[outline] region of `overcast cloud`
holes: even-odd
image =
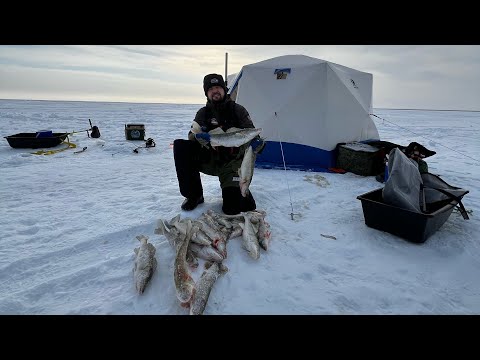
[[[206,102],[202,87],[203,76],[208,73],[225,73],[225,53],[228,53],[228,74],[236,73],[244,65],[283,55],[303,54],[371,73],[373,77],[373,108],[398,108],[480,110],[480,45],[474,45],[341,45],[337,46],[331,45],[218,45],[135,45],[115,46],[93,45],[20,45],[0,45],[0,98],[11,99],[106,101],[161,103],[201,104]]]

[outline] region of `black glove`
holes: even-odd
[[[260,138],[256,138],[251,141],[250,146],[251,146],[254,153],[257,154],[261,152],[265,146],[265,141],[262,139]]]
[[[205,132],[201,132],[203,133],[199,133],[195,134],[195,137],[198,142],[203,146],[208,147],[208,145],[210,141],[210,134]]]

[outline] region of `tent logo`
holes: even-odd
[[[281,69],[275,69],[274,74],[276,74],[276,79],[286,79],[288,74],[291,72],[291,68],[283,68]]]
[[[355,80],[351,79],[350,80],[352,84],[355,89],[358,89],[358,87],[354,81]]]

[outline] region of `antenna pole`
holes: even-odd
[[[228,52],[226,52],[225,55],[225,85],[228,86],[228,79],[227,81],[228,74],[227,70],[228,60]]]

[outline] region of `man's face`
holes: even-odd
[[[219,86],[212,86],[207,92],[208,99],[213,102],[217,102],[222,100],[225,94],[223,87]]]

